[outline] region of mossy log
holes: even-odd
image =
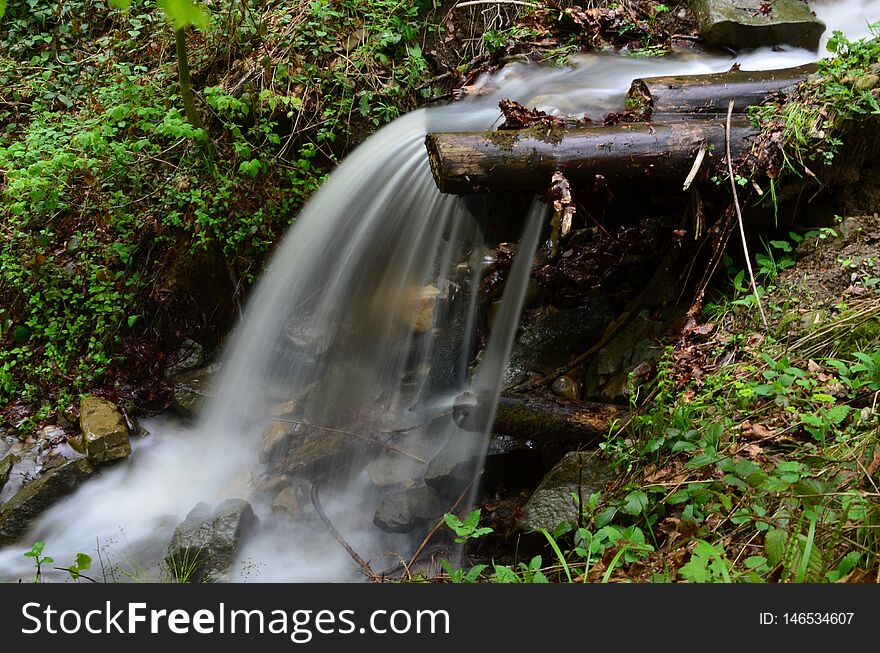
[[[588,445],[597,443],[606,436],[612,423],[617,420],[624,420],[629,416],[626,407],[611,404],[577,401],[565,401],[546,396],[525,396],[503,395],[499,401],[493,427],[493,433],[544,442],[549,441],[563,442],[573,445]]]
[[[567,130],[538,128],[483,132],[429,133],[425,139],[431,167],[438,188],[443,192],[462,195],[477,192],[504,191],[545,191],[549,186],[554,172],[562,171],[573,186],[583,186],[593,183],[598,175],[608,182],[625,182],[629,188],[634,185],[667,184],[681,186],[690,171],[701,145],[707,145],[711,155],[720,157],[725,148],[725,119],[700,118],[696,120],[623,124]],[[745,117],[737,115],[732,122],[731,143],[733,158],[739,158],[745,154],[756,131]]]
[[[704,75],[668,76],[641,78],[633,81],[627,97],[628,106],[644,107],[648,115],[662,115],[664,119],[672,119],[671,114],[696,114],[715,115],[727,113],[730,100],[734,100],[734,112],[742,114],[749,106],[762,104],[770,94],[790,88],[801,82],[818,69],[817,64],[812,63],[796,67],[765,71],[742,71],[738,70]]]

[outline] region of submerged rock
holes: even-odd
[[[80,403],[80,434],[69,439],[68,444],[76,451],[84,455],[90,460],[97,463],[107,462],[127,457],[131,454],[128,428],[124,418],[113,403],[99,397],[87,396]]]
[[[44,468],[39,477],[23,487],[0,507],[0,545],[11,544],[20,538],[35,519],[45,510],[58,500],[69,494],[95,470],[85,458],[71,461],[59,461]]]
[[[581,497],[585,502],[593,492],[600,491],[608,478],[607,465],[592,452],[570,452],[564,456],[562,460],[545,475],[523,508],[521,518],[518,524],[519,528],[526,531],[544,528],[551,531],[563,522],[577,523],[579,507],[575,497]]]
[[[814,16],[808,4],[802,0],[775,0],[769,3],[758,0],[692,0],[693,7],[698,17],[700,34],[709,44],[739,48],[752,48],[788,45],[814,50],[818,48],[820,38],[827,27]]]
[[[407,533],[425,522],[436,520],[444,512],[445,507],[437,491],[427,485],[412,488],[399,490],[385,494],[374,516],[374,524],[385,532],[394,533]]]
[[[164,561],[169,573],[178,581],[199,583],[219,580],[232,565],[243,541],[253,530],[257,523],[257,519],[250,504],[242,499],[228,499],[212,510],[209,505],[200,502],[176,529]]]

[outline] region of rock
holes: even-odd
[[[17,460],[15,456],[11,454],[8,454],[0,460],[0,490],[1,492],[9,478],[12,468]]]
[[[288,515],[295,516],[303,512],[303,508],[301,504],[300,500],[294,487],[289,486],[281,490],[272,503],[271,507],[272,513],[287,513]]]
[[[85,458],[71,461],[60,461],[45,467],[39,477],[26,485],[0,507],[0,545],[11,544],[20,538],[35,519],[56,501],[69,494],[95,470]]]
[[[353,454],[360,449],[363,443],[357,437],[347,434],[329,431],[318,434],[301,446],[293,449],[279,465],[278,472],[296,477],[312,477],[316,475],[321,476],[326,472],[341,467],[340,460],[345,457]]]
[[[467,433],[463,433],[458,437],[453,436],[431,460],[425,470],[424,479],[425,484],[445,494],[458,494],[474,479],[477,467],[483,456],[477,445],[477,441]]]
[[[172,390],[172,398],[174,406],[185,415],[192,417],[199,414],[207,401],[213,397],[213,387],[219,368],[213,365],[186,374],[186,378],[175,383]]]
[[[262,435],[258,459],[261,464],[266,464],[273,463],[283,458],[287,453],[291,443],[293,435],[293,428],[295,425],[282,422],[273,422],[267,426]]]
[[[412,488],[399,490],[385,494],[374,516],[374,524],[385,532],[394,533],[407,533],[424,522],[437,520],[446,508],[439,495],[433,488],[426,486],[421,486]]]
[[[574,401],[578,400],[580,397],[581,385],[569,375],[564,375],[557,378],[553,383],[551,389],[555,395]]]
[[[522,333],[514,344],[504,374],[503,387],[509,387],[523,382],[530,371],[534,370],[547,375],[566,363],[572,358],[582,353],[601,337],[604,330],[614,317],[609,307],[601,301],[593,300],[587,304],[577,308],[561,310],[541,317],[523,329]]]
[[[367,465],[366,470],[371,482],[378,487],[383,487],[405,483],[421,477],[425,464],[393,452],[388,452],[377,457]]]
[[[771,47],[778,45],[789,45],[817,51],[820,38],[827,27],[814,16],[808,4],[800,0],[775,0],[769,3],[758,0],[691,0],[694,10],[698,17],[700,34],[709,44],[739,48]]]
[[[526,532],[543,528],[551,531],[563,522],[577,523],[579,508],[573,496],[580,496],[585,502],[593,492],[600,491],[608,478],[607,465],[592,452],[570,452],[564,456],[562,460],[545,475],[523,508],[518,527]]]
[[[217,581],[231,567],[242,543],[256,527],[257,519],[250,504],[242,499],[227,499],[212,512],[211,507],[203,503],[198,504],[176,529],[164,561],[169,573],[178,581],[195,583]]]
[[[660,350],[657,339],[662,330],[662,323],[651,320],[646,310],[633,317],[631,322],[619,331],[593,358],[587,370],[586,376],[587,382],[583,392],[586,398],[597,398],[609,402],[627,402],[626,394],[629,372],[644,362],[653,363],[659,358]]]
[[[121,459],[131,455],[131,446],[129,440],[129,432],[124,418],[113,403],[99,397],[87,396],[80,403],[80,434],[69,439],[68,444],[76,451],[84,455],[93,462],[100,463]]]
[[[199,343],[188,338],[183,341],[175,354],[171,363],[166,368],[165,374],[166,378],[171,378],[183,372],[195,370],[204,365],[205,361],[205,356],[204,347]]]

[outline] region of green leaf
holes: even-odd
[[[493,582],[505,584],[520,583],[520,580],[518,576],[513,570],[506,566],[494,564],[494,575],[492,579]]]
[[[75,564],[76,568],[80,571],[86,571],[90,569],[92,561],[92,558],[86,554],[82,553],[77,553],[75,557]]]
[[[623,513],[631,515],[639,515],[644,511],[648,504],[648,497],[646,493],[641,491],[635,491],[630,493],[626,496],[624,505],[620,509]]]
[[[157,0],[157,4],[164,10],[176,30],[191,25],[198,29],[203,30],[208,26],[210,17],[207,11],[202,7],[197,5],[191,0]]]
[[[128,9],[131,3],[131,0],[109,0],[109,4],[114,7],[123,10]]]
[[[0,0],[0,17],[1,19],[4,15],[6,10],[7,4],[7,0]]]
[[[775,566],[783,560],[788,538],[788,534],[785,530],[774,528],[765,533],[764,551],[771,566]]]

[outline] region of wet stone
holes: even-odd
[[[249,503],[240,499],[228,499],[212,510],[209,505],[200,502],[176,529],[164,561],[169,574],[181,582],[204,582],[220,580],[233,564],[240,546],[256,527],[257,519]]]
[[[130,456],[131,452],[128,428],[124,418],[113,403],[99,397],[87,396],[80,403],[80,434],[69,439],[68,444],[76,451],[84,455],[90,460],[97,463],[109,462]]]
[[[14,455],[8,454],[0,460],[0,490],[1,492],[9,478],[12,469],[17,459]]]
[[[814,16],[808,4],[802,0],[775,0],[769,3],[758,0],[691,0],[698,18],[700,35],[710,44],[738,48],[752,48],[788,45],[816,50],[826,26]]]
[[[593,493],[601,490],[608,478],[607,464],[602,461],[592,452],[570,452],[544,476],[522,510],[522,517],[518,524],[520,530],[529,531],[544,528],[551,531],[563,522],[576,523],[579,507],[573,496],[580,496],[585,502]]]
[[[23,487],[0,507],[0,545],[11,544],[20,538],[39,515],[57,501],[73,492],[95,470],[85,458],[71,461],[59,461],[46,466],[37,478]]]
[[[374,524],[385,532],[394,533],[406,533],[427,522],[436,520],[444,512],[445,507],[437,491],[430,487],[424,486],[394,491],[384,496],[374,516]]]

